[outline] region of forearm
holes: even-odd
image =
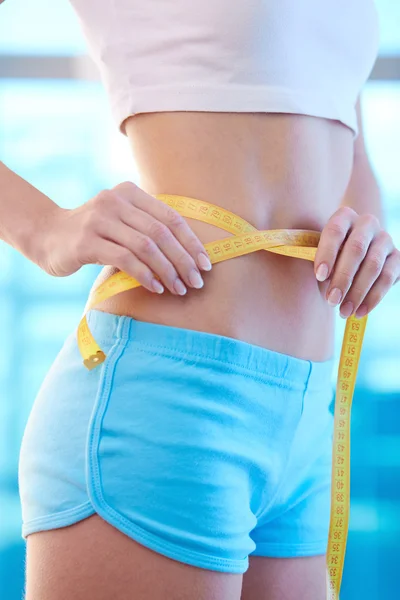
[[[367,156],[355,157],[352,175],[347,189],[341,203],[342,206],[349,206],[361,215],[367,213],[374,214],[378,219],[383,229],[386,225],[381,191],[379,185],[368,160]]]
[[[46,196],[0,162],[0,239],[12,246],[29,259],[40,266],[42,259],[41,253],[43,245],[41,242],[50,225],[51,218],[58,211],[63,210]]]

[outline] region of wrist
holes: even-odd
[[[52,252],[52,246],[57,236],[57,225],[60,221],[60,219],[68,210],[54,204],[42,214],[40,219],[34,223],[32,228],[26,237],[26,256],[42,269],[47,272],[48,259]]]

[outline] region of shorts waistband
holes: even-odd
[[[220,361],[231,367],[236,367],[252,371],[259,376],[272,377],[283,380],[297,387],[305,387],[309,389],[325,389],[330,385],[334,361],[334,357],[321,362],[302,359],[243,341],[218,334],[136,320],[132,317],[116,315],[97,310],[92,308],[86,315],[91,332],[101,346],[101,340],[125,339],[142,346],[151,347],[155,350],[166,351],[176,354]]]

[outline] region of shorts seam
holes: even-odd
[[[288,552],[295,555],[299,552],[318,552],[323,549],[323,553],[326,553],[328,542],[326,538],[315,542],[297,544],[293,543],[283,543],[255,542],[257,546],[255,550],[249,555],[259,555],[259,552],[268,551],[275,552],[278,556]]]
[[[77,522],[77,516],[79,521],[95,513],[92,503],[89,500],[71,509],[35,518],[23,523],[22,532],[22,537],[24,538],[31,533],[45,529],[47,529],[54,525],[65,526]],[[67,517],[74,518],[71,520]]]
[[[134,343],[137,350],[146,353],[156,356],[163,356],[177,361],[182,360],[190,361],[190,357],[196,358],[200,358],[205,362],[215,362],[224,366],[231,365],[236,368],[224,368],[226,373],[240,374],[242,376],[263,383],[267,383],[271,380],[282,388],[297,391],[303,391],[304,385],[294,385],[296,381],[283,378],[272,375],[265,375],[265,377],[260,377],[257,371],[241,365],[228,361],[207,356],[193,352],[187,353],[177,349],[172,353],[168,347],[164,346],[159,346],[143,342],[129,341]],[[285,382],[290,385],[281,385]],[[239,371],[246,371],[249,373],[243,373]]]
[[[141,527],[133,523],[114,508],[108,504],[104,497],[101,479],[100,461],[98,455],[102,424],[110,399],[112,388],[112,384],[117,364],[126,349],[128,340],[118,337],[109,353],[108,360],[104,363],[97,395],[89,425],[89,433],[86,451],[87,455],[86,469],[87,479],[87,491],[91,502],[97,513],[114,526],[118,524],[120,529],[129,536],[146,545],[156,551],[166,551],[166,555],[186,563],[191,559],[191,564],[205,568],[224,567],[231,572],[244,573],[248,566],[248,556],[241,559],[234,559],[211,557],[195,551],[182,548],[173,543],[166,541],[154,534],[148,532]],[[125,322],[120,322],[123,328]]]
[[[188,558],[192,560],[194,565],[206,568],[212,566],[228,567],[233,572],[243,573],[247,566],[247,559],[227,559],[210,556],[191,550],[186,549],[175,544],[164,540],[155,534],[148,532],[141,527],[130,521],[107,503],[104,498],[101,491],[98,496],[94,498],[94,504],[98,513],[107,521],[114,526],[118,523],[120,529],[137,541],[144,544],[149,543],[148,546],[156,551],[168,551],[167,556],[186,562]]]

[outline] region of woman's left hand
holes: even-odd
[[[374,309],[392,286],[400,280],[400,251],[395,248],[392,238],[380,225],[379,220],[372,214],[359,215],[356,211],[347,206],[343,206],[334,213],[322,230],[314,262],[314,269],[317,280],[322,281],[331,278],[325,296],[331,306],[340,305],[340,315],[345,319],[355,313],[356,317],[361,318]]]

